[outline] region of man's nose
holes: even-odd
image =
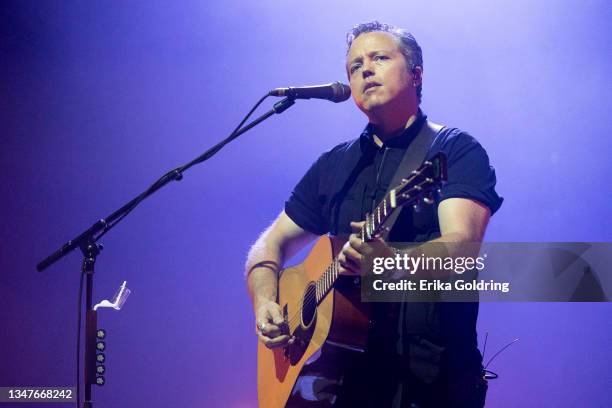
[[[364,64],[362,71],[362,75],[364,79],[374,75],[375,73],[374,61],[365,61]]]

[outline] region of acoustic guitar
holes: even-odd
[[[367,344],[369,324],[368,303],[361,301],[360,277],[340,274],[336,255],[341,250],[344,240],[322,235],[302,263],[282,270],[279,279],[279,303],[285,320],[282,326],[283,332],[296,338],[294,343],[283,348],[269,349],[260,341],[258,345],[258,395],[260,408],[284,408],[298,376],[306,361],[323,346],[325,342],[351,349],[364,350]],[[398,185],[389,191],[371,214],[367,214],[364,225],[360,232],[362,240],[367,241],[377,236],[385,236],[389,229],[387,222],[398,208],[406,204],[418,205],[422,202],[429,204],[434,202],[430,195],[446,180],[446,157],[440,154],[425,162]]]

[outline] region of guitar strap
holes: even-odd
[[[425,120],[414,140],[409,145],[392,179],[388,190],[385,195],[389,193],[391,189],[398,185],[402,179],[407,178],[413,170],[418,169],[425,159],[433,143],[443,128],[443,126]],[[387,318],[397,321],[397,327],[398,331],[401,335],[398,340],[402,339],[405,334],[403,330],[407,313],[412,317],[408,317],[409,320],[414,320],[419,321],[430,312],[430,305],[424,304],[411,304],[410,310],[406,310],[406,307],[400,307],[400,304],[395,303],[386,309]],[[400,408],[404,394],[408,394],[404,382],[398,382],[398,387],[393,400],[391,404],[393,408]],[[387,233],[391,231],[401,211],[397,210],[392,213],[385,223],[384,226]],[[410,352],[405,349],[404,341],[396,342],[397,353],[404,356]],[[416,320],[413,316],[417,316]]]
[[[388,189],[385,195],[389,193],[391,189],[400,184],[401,180],[408,177],[412,171],[420,167],[420,166],[426,158],[427,154],[435,139],[443,128],[444,126],[425,120],[420,130],[417,135],[408,147],[392,179]],[[384,225],[388,232],[391,230],[399,215],[400,211],[393,211]]]

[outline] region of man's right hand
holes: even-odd
[[[281,347],[292,343],[291,337],[287,334],[282,332],[281,328],[285,323],[282,315],[280,305],[272,301],[266,300],[258,302],[255,312],[256,318],[256,331],[259,338],[268,348],[272,348]]]

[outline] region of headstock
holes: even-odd
[[[390,197],[393,208],[409,204],[418,205],[422,202],[426,204],[433,204],[435,201],[433,195],[444,183],[447,179],[447,168],[446,155],[439,153],[430,160],[425,161],[417,170],[415,170],[396,187],[390,191]]]

